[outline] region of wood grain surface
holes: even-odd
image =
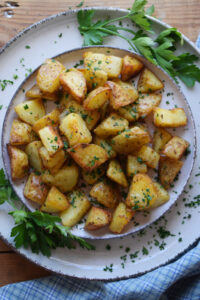
[[[50,15],[76,8],[80,1],[58,0],[22,0],[16,1],[14,7],[9,7],[9,1],[4,1],[0,0],[0,47],[1,47],[19,32],[26,27]],[[154,15],[174,27],[176,27],[193,41],[195,41],[200,31],[200,0],[149,0],[147,7],[153,4],[155,5],[156,11]],[[0,286],[11,283],[37,278],[51,274],[49,271],[44,270],[30,262],[28,260],[16,253],[2,241],[0,241]],[[83,6],[110,6],[115,7],[128,8],[132,6],[133,0],[86,0]],[[6,14],[11,17],[7,19]]]

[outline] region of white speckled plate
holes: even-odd
[[[200,210],[197,205],[188,205],[198,193],[200,175],[199,153],[197,153],[195,164],[188,184],[179,199],[161,219],[140,232],[132,234],[126,237],[107,240],[96,240],[91,242],[96,246],[96,251],[89,251],[78,248],[76,250],[58,249],[52,253],[51,258],[47,258],[41,255],[32,254],[30,250],[20,249],[20,253],[36,263],[50,270],[63,274],[80,278],[110,280],[125,278],[141,274],[165,264],[187,250],[193,243],[199,239],[200,220],[199,215]],[[76,12],[72,11],[48,18],[29,28],[20,34],[9,43],[0,53],[1,72],[0,80],[8,79],[14,81],[14,85],[8,85],[5,90],[1,92],[0,103],[4,106],[0,112],[1,120],[3,120],[6,112],[6,109],[18,88],[23,81],[26,73],[37,68],[46,58],[56,56],[71,49],[80,47],[82,43],[82,38],[77,30]],[[200,107],[200,103],[198,99],[200,92],[200,85],[198,84],[191,90],[180,84],[181,89],[189,102],[194,118],[196,124],[197,136],[197,150],[199,144],[200,130],[198,120],[198,114]],[[13,225],[13,219],[6,213],[11,209],[7,203],[0,207],[0,233],[4,239],[13,244],[10,234],[11,229]],[[99,8],[96,12],[97,18],[103,18],[108,15],[114,18],[125,13],[125,10]],[[123,41],[116,37],[112,37],[106,39],[106,44],[111,46],[128,49],[128,45]],[[185,39],[185,45],[177,51],[189,52],[199,55],[198,51],[188,39]],[[165,99],[171,103],[167,106],[172,108],[175,103],[187,109],[180,98],[173,99],[173,94]],[[152,19],[155,32],[162,30],[166,25],[157,20]],[[164,229],[171,233],[166,239],[162,239],[161,231]],[[184,137],[193,143],[194,140],[192,136],[187,136],[188,131],[183,131]],[[181,174],[181,180],[188,176],[188,169],[186,168]],[[18,80],[13,79],[14,74],[18,74]],[[174,92],[173,87],[169,86],[170,90],[166,92]],[[58,38],[60,33],[62,33],[62,37]],[[193,151],[189,154],[193,157]],[[27,44],[31,48],[26,48]],[[190,148],[193,150],[193,144]],[[2,167],[2,159],[0,164]]]

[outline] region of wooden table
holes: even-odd
[[[10,8],[6,6],[6,1],[0,0],[0,47],[2,47],[6,42],[17,34],[21,30],[35,22],[50,15],[76,7],[81,2],[78,0],[55,0],[20,0],[16,2],[16,7]],[[155,16],[175,27],[176,27],[193,41],[195,41],[200,30],[200,4],[199,0],[149,0],[147,6],[154,4],[156,8]],[[32,263],[13,251],[2,241],[0,241],[0,286],[11,283],[37,278],[51,274],[50,272],[46,271]],[[115,7],[128,8],[132,6],[133,0],[86,0],[83,6],[111,6]],[[8,13],[13,14],[12,18],[7,18],[4,16]]]

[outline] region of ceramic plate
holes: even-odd
[[[96,246],[96,251],[89,251],[78,248],[72,251],[67,249],[58,249],[53,252],[50,258],[39,255],[32,254],[30,250],[20,249],[19,252],[34,262],[48,269],[58,273],[79,278],[109,280],[113,280],[130,277],[137,276],[156,268],[174,259],[189,248],[193,243],[199,239],[199,234],[200,222],[198,205],[199,201],[198,191],[200,180],[199,151],[196,157],[195,164],[188,183],[178,201],[168,211],[165,215],[144,230],[135,233],[122,238],[107,240],[96,240],[91,242]],[[77,28],[76,11],[70,11],[46,19],[30,27],[20,34],[4,47],[0,54],[1,72],[1,76],[0,80],[12,80],[13,84],[8,83],[4,91],[1,91],[1,104],[3,107],[0,112],[1,121],[3,120],[8,106],[15,93],[27,74],[34,70],[48,57],[52,57],[71,49],[80,47],[82,44],[82,39]],[[181,90],[186,97],[192,110],[196,126],[197,134],[197,150],[199,146],[200,129],[198,121],[199,117],[200,102],[198,99],[200,92],[200,86],[198,83],[193,89],[189,89],[180,83]],[[12,218],[6,213],[11,210],[10,205],[6,204],[0,207],[0,231],[3,238],[10,243],[13,244],[10,234],[11,229],[14,224]],[[126,13],[128,11],[117,9],[112,9],[99,8],[95,10],[97,19],[108,16],[115,18]],[[128,49],[128,45],[123,41],[116,37],[108,37],[105,43],[112,46],[121,48]],[[182,49],[178,49],[178,51],[190,52],[199,55],[199,52],[189,40],[185,37],[185,43]],[[154,30],[157,33],[168,25],[152,18]],[[170,90],[166,96],[169,108],[173,107],[176,100],[174,97],[174,90]],[[186,169],[184,173],[180,172],[183,177],[188,175]],[[2,167],[2,159],[0,163]]]

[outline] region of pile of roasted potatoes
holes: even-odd
[[[68,69],[56,59],[47,59],[37,72],[36,79],[37,83],[26,92],[26,100],[15,107],[17,117],[12,124],[9,143],[7,147],[10,159],[11,175],[14,181],[28,176],[24,189],[24,195],[27,199],[39,203],[41,211],[51,213],[59,213],[63,224],[70,227],[80,222],[86,214],[85,230],[95,230],[108,225],[111,232],[116,233],[121,233],[137,211],[155,208],[169,200],[169,195],[167,191],[182,167],[184,161],[180,160],[189,145],[187,141],[178,136],[174,136],[165,129],[183,126],[187,124],[187,118],[183,108],[165,109],[159,107],[162,97],[163,82],[136,57],[127,55],[122,57],[84,51],[82,68],[72,68]],[[151,114],[153,115],[154,133],[152,138],[144,119]],[[147,173],[150,168],[158,170],[158,182],[153,180]],[[47,101],[55,101],[55,108],[46,114]],[[136,90],[132,81],[139,73],[139,78]],[[87,186],[88,193],[84,192]]]

